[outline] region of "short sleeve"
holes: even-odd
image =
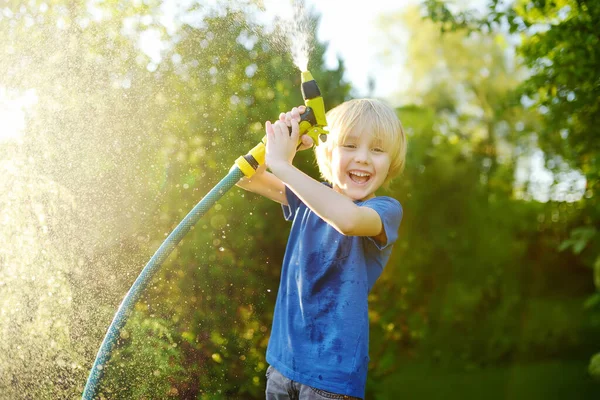
[[[387,239],[387,242],[382,244],[378,242],[372,237],[367,237],[380,251],[391,245],[398,239],[398,232],[403,214],[403,210],[401,204],[395,199],[385,196],[381,196],[365,201],[361,206],[369,207],[376,211],[380,216]]]
[[[283,215],[284,213],[284,218],[288,221],[293,220],[296,211],[301,203],[301,201],[292,190],[287,187],[287,184],[285,187],[285,193],[288,205],[282,205]]]

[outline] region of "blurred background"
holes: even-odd
[[[370,295],[371,355],[367,399],[596,399],[600,394],[600,207],[598,200],[600,141],[600,3],[589,0],[515,0],[372,2],[360,6],[340,1],[306,2],[303,37],[311,46],[309,65],[330,108],[352,97],[380,97],[396,108],[409,139],[407,170],[383,194],[400,199],[405,214],[392,258]],[[263,122],[301,103],[300,76],[289,52],[286,2],[250,1],[130,1],[0,1],[0,393],[0,399],[79,399],[97,351],[117,307],[146,262],[181,219],[263,135]],[[201,220],[171,255],[128,320],[102,381],[102,399],[264,399],[265,354],[289,225],[276,204],[235,187]],[[319,179],[311,150],[297,155],[297,166]]]

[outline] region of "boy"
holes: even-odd
[[[303,106],[281,115],[279,120],[273,124],[267,121],[266,165],[271,173],[262,168],[250,179],[242,179],[237,186],[265,196],[282,204],[284,217],[293,222],[284,258],[272,329],[267,352],[267,399],[344,399],[364,397],[368,360],[368,343],[369,329],[367,296],[390,256],[402,216],[402,208],[398,201],[389,197],[376,197],[374,192],[402,171],[405,162],[406,140],[401,124],[393,110],[376,100],[362,99],[348,101],[328,112],[329,134],[327,140],[315,148],[319,169],[326,183],[319,183],[292,165],[298,141],[298,123]],[[307,136],[302,136],[303,148],[311,147],[313,141]]]

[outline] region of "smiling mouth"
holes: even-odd
[[[367,183],[370,179],[371,178],[371,174],[365,172],[351,171],[347,173],[349,174],[348,175],[353,182],[359,184],[363,184]]]

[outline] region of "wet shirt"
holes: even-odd
[[[348,236],[342,235],[307,207],[291,190],[286,187],[287,206],[283,206],[284,218],[293,221],[283,263],[271,334],[267,351],[267,362],[289,379],[326,391],[364,398],[367,369],[369,360],[368,351],[369,329],[367,296],[391,255],[392,244],[396,241],[403,208],[397,200],[386,196],[377,197],[354,204],[372,208],[381,216],[388,243],[379,243],[370,237]]]

